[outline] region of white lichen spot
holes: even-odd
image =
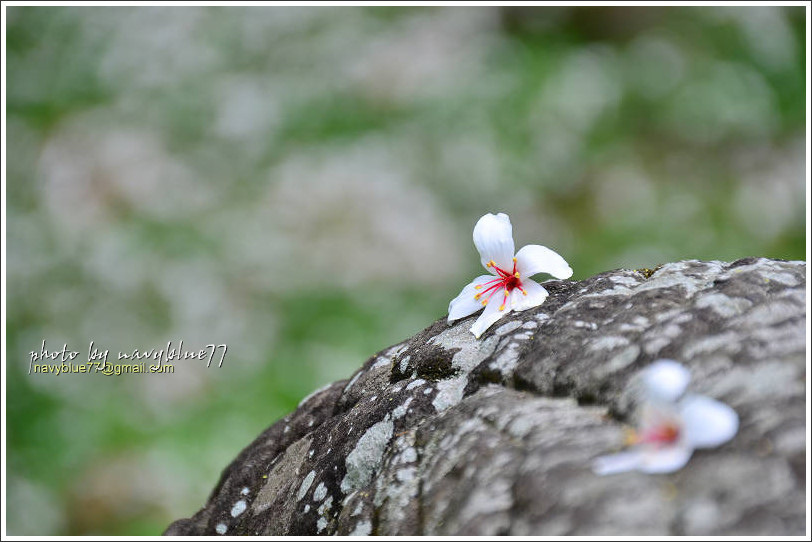
[[[476,340],[465,326],[455,326],[428,340],[428,344],[435,344],[448,351],[457,350],[452,359],[452,367],[467,374],[477,366],[493,352],[500,337],[494,334],[483,340]]]
[[[573,322],[573,326],[577,328],[586,328],[592,330],[596,330],[598,326],[593,322],[585,322],[580,320],[576,320],[578,321]]]
[[[752,309],[743,317],[750,328],[763,328],[776,325],[797,317],[798,311],[797,305],[791,301],[781,300],[775,300],[760,305]]]
[[[414,463],[417,459],[417,453],[415,447],[407,447],[402,453],[400,457],[401,462],[408,463]]]
[[[671,338],[663,337],[659,337],[648,341],[644,344],[644,349],[647,355],[655,355],[672,342]]]
[[[245,500],[240,500],[235,503],[230,512],[231,516],[235,518],[245,511],[247,504]]]
[[[315,471],[310,471],[307,475],[303,480],[298,491],[297,496],[297,501],[301,500],[305,495],[311,486],[315,478]]]
[[[508,322],[504,324],[498,328],[494,331],[495,334],[501,336],[511,332],[522,325],[522,321],[515,320],[514,321]]]
[[[358,373],[354,375],[347,385],[345,387],[343,391],[343,393],[347,393],[348,389],[349,391],[358,379],[363,373],[363,371],[359,371]]]
[[[407,390],[410,390],[420,386],[426,383],[426,381],[422,379],[418,379],[409,383],[406,387]]]
[[[392,364],[394,358],[398,356],[405,350],[407,345],[405,343],[401,343],[390,348],[379,357],[376,361],[371,367],[371,369],[375,369],[386,366]]]
[[[511,374],[515,368],[519,357],[518,344],[512,341],[506,348],[501,351],[494,361],[489,364],[489,368],[500,372],[503,374]]]
[[[290,426],[286,425],[283,431],[283,433],[287,433],[290,429]]]
[[[388,357],[386,356],[382,356],[378,358],[378,359],[371,367],[371,369],[375,369],[381,367],[391,364],[392,360]]]
[[[432,404],[437,412],[441,412],[457,404],[462,400],[464,389],[467,384],[467,373],[454,378],[437,381],[437,394],[433,399]]]
[[[632,323],[639,326],[644,327],[646,327],[650,325],[650,321],[649,319],[645,317],[640,315],[637,315],[632,319]]]
[[[689,322],[695,318],[691,313],[687,312],[683,312],[678,314],[672,319],[670,323],[675,324],[681,324]]]
[[[243,487],[240,493],[242,494],[240,495],[248,495],[250,491],[248,487]]]
[[[408,367],[408,364],[410,360],[411,356],[407,354],[400,362],[399,368],[401,373],[405,373]]]
[[[350,513],[351,517],[353,517],[361,514],[363,510],[363,501],[359,501],[356,506],[354,510]]]
[[[324,483],[320,482],[314,491],[313,496],[313,501],[318,502],[325,498],[327,494],[327,489]]]
[[[610,279],[613,283],[622,285],[632,287],[636,286],[640,281],[637,279],[632,277],[620,275],[610,277]]]
[[[534,321],[529,321],[524,323],[521,327],[524,329],[530,330],[535,329],[538,327],[538,323]]]
[[[320,517],[317,523],[317,531],[320,532],[326,528],[328,521],[325,515],[331,510],[332,506],[333,497],[329,496],[324,502],[317,510]]]
[[[611,374],[621,370],[630,365],[637,359],[641,351],[640,347],[634,344],[632,344],[623,349],[615,355],[607,362],[596,368],[594,374],[598,378],[603,378]]]
[[[388,418],[371,426],[361,437],[354,448],[347,456],[345,460],[346,472],[340,486],[342,492],[346,493],[364,486],[368,483],[381,461],[384,451],[392,436],[394,427],[392,421]]]
[[[624,332],[630,332],[628,331],[637,332],[642,331],[650,327],[650,320],[647,318],[639,315],[635,315],[629,323],[623,323],[618,327],[619,331]]]
[[[674,339],[678,337],[682,334],[682,328],[678,325],[671,323],[669,323],[664,326],[659,328],[653,328],[651,332],[646,334],[657,338],[661,337],[670,339]]]
[[[701,308],[709,308],[724,318],[730,318],[744,312],[754,304],[745,298],[732,298],[724,294],[716,292],[705,294],[699,297],[696,302],[696,307]]]
[[[311,507],[309,504],[306,504],[304,508],[304,513],[308,513]]]
[[[369,400],[369,402],[373,402],[377,399],[377,395],[372,396]]]
[[[426,387],[428,388],[424,389],[423,393],[426,395],[430,394],[433,390],[434,389],[430,387]]]
[[[712,352],[723,352],[730,355],[738,353],[742,347],[741,343],[742,337],[733,331],[729,331],[721,334],[706,336],[692,342],[683,346],[682,350],[684,359],[691,359],[700,354],[706,354]]]
[[[323,504],[319,506],[318,510],[317,510],[320,515],[323,515],[330,511],[332,507],[333,497],[331,496],[325,500]]]
[[[384,354],[391,357],[396,357],[403,353],[406,349],[408,345],[404,342],[405,343],[400,343],[389,348]]]
[[[369,536],[372,531],[371,521],[360,521],[355,527],[353,531],[349,533],[349,536]]]
[[[397,407],[393,410],[392,415],[393,419],[398,419],[404,416],[407,412],[408,407],[412,401],[412,397],[406,399],[406,401],[401,405]]]
[[[314,450],[310,450],[308,454],[310,458],[311,457],[314,455]]]
[[[298,406],[300,408],[312,398],[318,394],[328,389],[333,384],[331,383],[319,388],[311,393],[301,400]]]
[[[407,482],[412,480],[415,478],[416,468],[414,467],[410,467],[398,470],[396,474],[398,481],[403,482]]]
[[[511,421],[507,428],[508,433],[515,438],[523,438],[531,432],[534,426],[534,421],[533,417],[520,415]]]
[[[224,535],[227,531],[227,525],[223,523],[218,523],[215,528],[216,532],[221,535]]]
[[[613,350],[620,347],[628,345],[630,340],[622,336],[613,336],[604,336],[590,342],[589,346],[589,350],[594,352],[599,351]]]

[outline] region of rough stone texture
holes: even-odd
[[[448,326],[443,318],[413,337],[372,357],[347,381],[337,382],[303,400],[298,409],[266,430],[227,467],[204,508],[191,518],[174,522],[165,534],[476,535],[803,535],[805,527],[805,328],[805,263],[751,258],[730,263],[691,261],[666,264],[654,270],[614,270],[579,282],[548,281],[549,298],[541,307],[502,318],[477,341],[468,331],[476,315]],[[740,416],[741,428],[733,440],[717,449],[697,451],[684,469],[669,475],[622,474],[598,478],[589,468],[592,458],[621,449],[625,424],[634,409],[639,370],[661,356],[678,360],[692,369],[692,390],[730,404]]]

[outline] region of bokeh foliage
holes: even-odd
[[[731,260],[747,256],[805,258],[805,21],[803,8],[235,8],[11,7],[7,13],[8,342],[6,349],[9,534],[158,534],[172,520],[196,511],[228,461],[269,423],[287,413],[317,386],[348,376],[366,357],[414,333],[445,313],[448,302],[470,278],[481,272],[470,238],[472,224],[486,211],[510,213],[518,246],[535,241],[563,253],[580,279],[614,267],[636,268],[686,258]],[[112,350],[147,349],[182,339],[194,346],[227,342],[230,351],[222,369],[179,361],[177,374],[156,376],[27,375],[29,351],[66,344],[84,355],[90,340]]]

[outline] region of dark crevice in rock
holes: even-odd
[[[425,521],[425,512],[423,503],[424,485],[424,481],[422,463],[424,453],[422,447],[416,439],[414,445],[417,455],[416,465],[417,471],[417,494],[416,498],[417,502],[416,506],[417,514],[417,525],[416,532],[412,534],[418,536],[422,536],[426,534]]]
[[[553,398],[572,397],[576,390],[575,383],[564,378],[559,378],[557,374],[553,374],[553,383],[551,392],[548,396]],[[539,392],[538,395],[543,397],[548,395]]]
[[[376,536],[380,535],[379,530],[380,517],[380,512],[379,508],[373,505],[372,512],[370,517],[371,521],[371,527],[370,536]]]
[[[744,266],[751,265],[757,263],[760,258],[756,257],[748,257],[739,259],[727,265],[727,269],[731,269]]]

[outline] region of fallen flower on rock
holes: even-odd
[[[673,360],[659,360],[647,368],[642,376],[644,391],[639,413],[639,425],[637,431],[632,431],[628,438],[631,449],[616,454],[599,457],[593,462],[593,470],[598,476],[636,470],[647,473],[666,473],[678,470],[687,464],[695,449],[716,447],[732,439],[738,429],[739,422],[737,414],[729,406],[708,397],[690,394],[683,395],[690,379],[689,371]]]
[[[486,307],[470,330],[477,338],[495,322],[512,310],[521,311],[541,305],[548,296],[547,290],[529,277],[538,273],[546,273],[560,279],[570,278],[573,271],[565,260],[557,253],[546,247],[538,245],[527,245],[514,254],[514,244],[509,216],[503,213],[495,215],[489,213],[482,217],[474,227],[473,236],[474,243],[480,255],[482,265],[492,274],[480,276],[464,287],[460,294],[449,303],[448,324]]]

